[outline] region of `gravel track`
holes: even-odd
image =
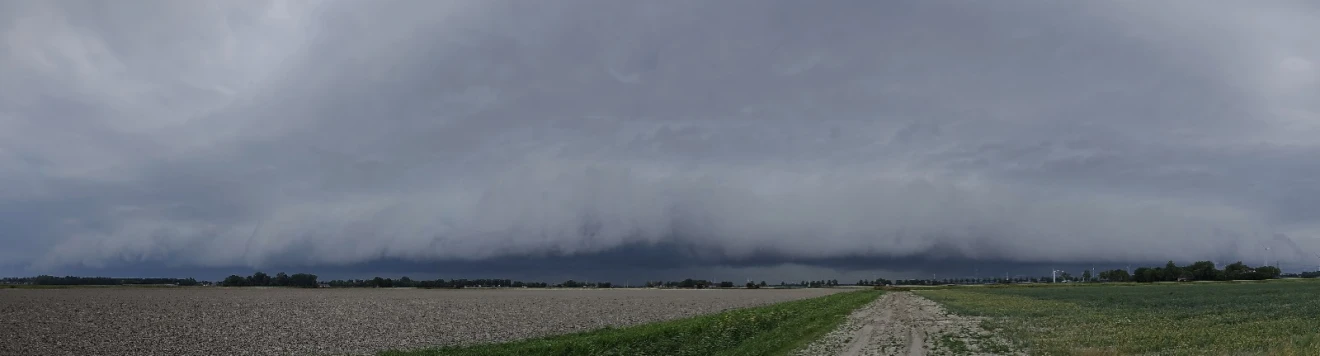
[[[1008,351],[1006,341],[981,328],[979,319],[950,314],[937,303],[908,292],[888,292],[875,301],[855,311],[838,328],[799,352],[799,356],[834,356],[905,355],[909,356],[930,355],[986,355],[1021,354]]]
[[[846,290],[836,289],[756,290],[530,290],[308,289],[263,288],[73,288],[69,289],[0,289],[0,355],[270,355],[363,354],[382,350],[503,341],[590,330],[608,326],[627,326],[826,295]]]

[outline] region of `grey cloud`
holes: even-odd
[[[1320,107],[1307,94],[1320,94],[1317,7],[1307,2],[1235,3],[1029,3],[728,1],[620,2],[616,1],[502,2],[179,3],[146,1],[117,6],[64,2],[14,3],[1,10],[0,134],[0,207],[17,213],[0,220],[1,256],[34,270],[152,264],[205,268],[350,265],[380,261],[494,261],[522,256],[594,256],[641,246],[682,246],[672,268],[756,261],[946,258],[1013,263],[1096,262],[1252,258],[1284,233],[1301,249],[1320,249],[1314,178],[1320,171]]]

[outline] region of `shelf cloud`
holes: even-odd
[[[669,267],[799,264],[833,266],[829,261],[941,259],[1014,263],[1258,260],[1269,246],[1271,259],[1312,266],[1320,249],[1320,67],[1320,5],[1308,1],[1256,3],[1204,2],[963,3],[919,1],[568,1],[180,2],[15,2],[0,4],[0,265],[22,273],[148,265],[190,267],[344,266],[385,260],[446,263],[602,256],[617,265],[629,265],[628,250],[682,255],[645,261]]]

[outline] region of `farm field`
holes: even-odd
[[[835,328],[854,310],[873,303],[882,292],[870,289],[757,307],[734,310],[716,314],[616,329],[609,329],[506,343],[407,351],[384,352],[381,356],[467,356],[490,355],[623,355],[633,356],[656,355],[673,356],[684,355],[785,355],[801,350]]]
[[[939,303],[956,314],[985,317],[981,325],[1008,339],[1018,348],[1040,355],[1097,355],[1140,354],[1181,355],[1316,355],[1320,352],[1320,283],[1313,280],[1276,280],[1263,282],[1221,283],[1172,283],[1070,286],[953,288],[913,291]]]
[[[243,354],[252,355],[325,354],[369,354],[385,350],[500,342],[656,322],[835,294],[844,289],[742,290],[513,290],[329,289],[247,288],[70,288],[66,289],[0,289],[0,355],[129,355],[152,354],[189,355]]]

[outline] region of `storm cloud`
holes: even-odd
[[[293,266],[348,266],[376,261],[436,263],[592,258],[614,265],[648,263],[657,268],[797,264],[832,267],[835,261],[952,259],[1001,263],[1258,260],[1265,246],[1289,263],[1313,265],[1320,244],[1320,5],[1306,1],[1227,2],[679,1],[567,1],[177,2],[7,2],[0,6],[0,263],[25,272],[146,265],[198,268]]]

